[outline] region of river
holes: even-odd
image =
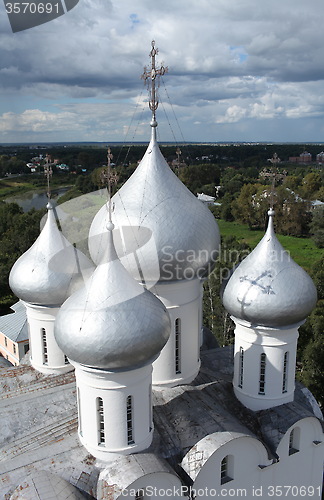
[[[12,197],[5,198],[5,201],[9,203],[12,202],[16,203],[22,208],[24,212],[27,212],[33,208],[37,210],[43,208],[47,205],[48,197],[47,199],[47,194],[43,192],[39,193],[35,193],[34,191],[28,191],[28,192]],[[52,199],[57,200],[70,188],[68,187],[52,190]]]

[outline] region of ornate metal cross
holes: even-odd
[[[53,173],[52,168],[50,162],[50,157],[47,153],[46,155],[44,167],[44,174],[47,179],[47,196],[49,200],[51,198],[50,185],[50,178],[51,178]]]
[[[141,77],[147,84],[150,92],[150,97],[149,106],[152,113],[152,122],[156,123],[156,112],[159,103],[157,93],[157,87],[159,84],[159,78],[168,72],[168,67],[166,67],[161,64],[160,68],[156,68],[156,62],[155,58],[158,53],[158,50],[155,46],[155,42],[153,39],[152,44],[152,48],[150,52],[151,62],[151,68],[144,67],[144,72]]]

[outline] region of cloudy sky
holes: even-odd
[[[159,51],[158,60],[170,68],[160,87],[160,104],[158,112],[159,136],[162,141],[261,141],[324,142],[324,32],[323,28],[324,0],[166,0],[154,2],[147,0],[80,0],[75,8],[53,21],[18,33],[12,33],[3,2],[0,6],[0,142],[95,141],[142,141],[148,139],[150,114],[147,108],[147,91],[140,77],[144,65],[148,65],[151,40],[155,40]]]

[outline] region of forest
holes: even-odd
[[[181,154],[174,145],[161,146],[161,150],[174,172],[193,194],[202,193],[215,197],[217,203],[209,207],[220,224],[222,236],[220,258],[204,286],[204,323],[214,334],[220,346],[233,343],[234,336],[233,323],[222,306],[220,295],[223,281],[234,266],[248,254],[261,238],[267,223],[267,209],[273,204],[276,212],[276,233],[286,238],[298,252],[293,258],[304,267],[314,280],[318,291],[318,304],[300,330],[297,365],[297,376],[313,393],[323,408],[324,404],[324,344],[322,338],[324,327],[324,204],[324,172],[322,164],[315,161],[316,155],[322,150],[320,145],[259,145],[180,145]],[[102,145],[86,146],[63,146],[58,145],[38,148],[22,147],[0,148],[0,196],[2,200],[26,190],[46,190],[46,180],[43,172],[46,153],[51,158],[53,175],[51,181],[52,186],[71,186],[59,203],[102,187],[102,172],[105,168],[107,151]],[[15,300],[8,286],[8,274],[15,260],[30,247],[39,234],[39,223],[46,210],[23,212],[17,204],[0,201],[0,314],[9,313],[9,307]],[[119,146],[111,146],[113,157],[113,169],[118,177],[117,190],[134,171],[145,150],[145,146]],[[313,155],[313,162],[306,164],[288,162],[289,157],[298,157],[305,149]],[[25,164],[39,158],[33,175]],[[69,170],[63,172],[56,166],[61,163],[68,166]],[[275,153],[281,158],[280,162],[272,162]]]

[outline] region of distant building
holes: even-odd
[[[316,156],[316,162],[319,163],[324,163],[324,153],[323,151],[319,153]]]
[[[22,302],[19,302],[10,307],[15,312],[0,317],[0,352],[5,359],[15,366],[19,365],[21,360],[29,350],[29,344],[26,311],[25,307]]]
[[[304,164],[308,164],[312,162],[312,157],[311,153],[309,153],[305,151],[306,152],[301,153],[298,157],[289,157],[289,162],[294,163]]]
[[[214,204],[215,200],[215,197],[207,195],[203,193],[197,193],[197,198],[204,203],[208,205],[210,205]]]

